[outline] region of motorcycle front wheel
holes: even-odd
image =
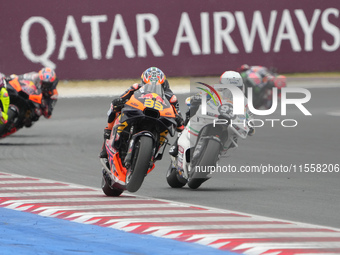
[[[153,152],[153,141],[151,137],[147,136],[141,136],[136,143],[136,146],[134,152],[133,159],[131,167],[128,171],[126,177],[126,187],[129,192],[136,192],[140,188],[149,169],[152,156]]]
[[[110,186],[105,179],[104,175],[103,177],[102,175],[102,181],[101,186],[102,190],[106,196],[111,196],[115,197],[120,196],[123,192],[123,190],[118,189],[111,187]]]
[[[167,173],[166,180],[170,187],[175,188],[181,188],[186,185],[186,180],[183,178],[180,179],[180,177],[178,175],[176,168],[174,168],[173,169],[172,164],[171,162]]]

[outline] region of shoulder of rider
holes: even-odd
[[[129,87],[129,88],[124,91],[126,92],[122,92],[124,93],[120,95],[120,98],[125,99],[123,100],[128,99],[134,94],[134,92],[137,90],[142,87],[142,85],[138,83],[134,83],[134,84]]]
[[[59,80],[60,79],[56,78],[53,83],[53,88],[56,89],[57,84],[58,86],[59,81]]]
[[[6,87],[5,86],[1,88],[0,89],[0,95],[2,99],[4,99],[10,97],[8,95],[8,91]],[[1,103],[0,105],[0,110],[1,108]]]
[[[28,72],[30,73],[20,74],[22,75],[17,75],[18,79],[22,79],[35,81],[35,80],[39,79],[39,75],[38,72]]]
[[[139,83],[135,83],[131,85],[127,90],[128,91],[135,91],[141,88],[142,86],[143,85]]]

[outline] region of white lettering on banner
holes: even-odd
[[[110,39],[106,54],[106,58],[109,59],[113,58],[114,47],[118,45],[120,45],[124,47],[126,57],[130,58],[134,58],[136,55],[132,44],[126,28],[122,17],[119,13],[115,17],[115,18]],[[120,38],[118,40],[118,34]]]
[[[214,28],[215,50],[215,54],[222,54],[223,52],[223,46],[222,41],[224,42],[228,49],[230,53],[234,54],[239,53],[239,51],[231,37],[230,33],[234,30],[235,26],[235,20],[231,12],[215,12],[214,15]],[[226,19],[227,24],[226,28],[222,29],[222,19]]]
[[[309,26],[308,21],[303,11],[304,10],[296,10],[294,11],[297,18],[303,30],[305,37],[305,48],[304,48],[306,52],[314,50],[313,49],[313,33],[315,29],[317,22],[321,12],[321,10],[317,9],[314,12],[310,25]]]
[[[334,8],[329,8],[324,11],[321,18],[321,22],[323,29],[331,35],[333,36],[334,40],[334,41],[333,45],[329,45],[324,39],[322,42],[322,49],[329,52],[336,51],[340,46],[340,29],[333,24],[330,23],[328,17],[331,15],[333,15],[338,18],[339,16],[339,10]]]
[[[93,59],[98,59],[98,60],[102,58],[101,49],[101,41],[99,23],[102,22],[106,22],[107,20],[107,16],[105,15],[99,15],[97,16],[83,16],[82,18],[82,22],[85,23],[90,23],[91,29],[92,52],[92,54]]]
[[[21,31],[21,47],[23,52],[26,57],[34,63],[40,63],[45,66],[48,66],[52,68],[56,67],[55,63],[49,60],[49,57],[53,54],[55,47],[56,43],[56,39],[55,32],[52,26],[48,20],[42,17],[30,17],[23,25]],[[42,25],[46,33],[46,37],[47,41],[46,50],[42,55],[35,55],[32,51],[30,42],[29,37],[30,28],[35,22]]]
[[[288,40],[291,42],[292,50],[296,52],[300,52],[301,48],[294,26],[289,10],[283,10],[281,21],[275,43],[274,48],[274,52],[279,52],[280,50],[282,40]],[[287,31],[287,33],[284,32]]]
[[[73,47],[75,48],[78,55],[79,59],[84,60],[88,58],[82,41],[75,21],[73,16],[68,16],[67,18],[67,22],[66,24],[64,33],[60,47],[58,57],[59,60],[63,60],[65,57],[66,48]],[[73,40],[68,40],[69,37],[73,38],[71,39]]]
[[[253,50],[253,46],[256,35],[257,31],[261,42],[262,48],[265,53],[270,51],[271,43],[273,35],[275,22],[277,15],[277,11],[271,11],[268,32],[266,31],[262,17],[261,11],[255,11],[252,22],[251,32],[249,33],[245,19],[244,12],[236,12],[235,15],[239,28],[245,50],[247,53],[251,53]]]
[[[181,18],[174,45],[172,53],[172,55],[176,56],[179,55],[180,45],[183,43],[189,43],[190,48],[193,55],[197,55],[201,54],[201,52],[200,47],[198,42],[193,28],[188,13],[184,12],[183,14],[182,12]],[[186,36],[183,35],[185,32]]]
[[[209,17],[209,13],[205,12],[204,12],[200,14],[201,24],[201,31],[202,49],[202,54],[207,55],[211,53],[210,44],[210,40]]]
[[[200,30],[194,30],[189,14],[184,11],[181,15],[171,54],[178,57],[181,47],[189,46],[189,52],[193,55],[228,54],[239,54],[241,50],[249,54],[254,52],[254,43],[259,40],[263,53],[280,52],[284,42],[290,43],[293,52],[311,52],[315,50],[322,50],[328,52],[339,51],[340,45],[339,9],[329,8],[324,10],[316,9],[308,16],[303,9],[290,10],[286,9],[281,11],[281,17],[276,9],[268,13],[269,18],[264,21],[263,14],[260,10],[254,10],[251,22],[247,24],[245,12],[239,11],[232,13],[227,11],[210,13],[206,12],[200,12]],[[137,44],[133,45],[122,15],[116,14],[113,22],[108,44],[104,46],[102,42],[103,26],[108,33],[108,15],[85,15],[81,17],[81,23],[72,16],[68,16],[59,48],[56,45],[56,34],[53,26],[47,18],[34,16],[26,20],[21,29],[21,46],[24,56],[34,63],[40,63],[45,66],[56,68],[56,64],[50,59],[57,49],[58,60],[64,60],[67,54],[73,52],[69,48],[74,49],[79,60],[88,60],[88,55],[82,37],[79,31],[83,31],[84,27],[90,29],[91,35],[92,59],[102,60],[102,48],[106,47],[105,59],[112,59],[116,45],[124,50],[126,58],[144,58],[148,56],[148,48],[154,57],[163,57],[167,54],[161,49],[167,45],[161,45],[156,39],[157,34],[162,28],[158,16],[151,13],[135,14]],[[45,53],[37,54],[33,52],[30,40],[30,32],[33,25],[42,26],[46,35],[46,44]],[[241,45],[234,42],[234,34],[239,32],[242,41]],[[318,43],[313,42],[316,38],[315,32],[316,28],[322,28],[323,34],[318,31]],[[201,40],[197,40],[197,33],[201,32]],[[302,34],[298,37],[297,32],[302,30]],[[165,43],[171,43],[170,39]]]
[[[137,28],[138,40],[138,56],[141,57],[146,57],[147,53],[146,44],[148,44],[154,56],[160,57],[164,55],[164,54],[154,37],[157,32],[158,32],[159,28],[159,21],[156,15],[152,14],[148,13],[150,14],[137,14],[136,17]],[[149,31],[145,31],[145,22],[147,19],[150,23],[151,27]]]

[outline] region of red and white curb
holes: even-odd
[[[0,173],[0,207],[33,213],[38,215],[63,219],[86,224],[93,224],[139,234],[145,234],[205,245],[241,254],[290,255],[294,254],[305,255],[319,254],[330,255],[340,254],[340,229],[337,229],[258,216],[226,210],[197,206],[193,205],[126,194],[119,197],[106,197],[101,190],[72,184],[5,173]]]

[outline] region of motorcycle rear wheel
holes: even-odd
[[[205,148],[201,153],[200,157],[198,161],[197,166],[216,166],[216,165],[220,151],[220,144],[216,141],[212,139],[208,141],[208,143]],[[195,178],[195,172],[194,172],[189,179],[188,184],[188,186],[192,189],[196,189],[200,187],[202,183],[209,179],[208,177],[206,178]],[[195,167],[192,167],[193,171],[195,171]],[[209,174],[208,172],[207,175]]]
[[[137,141],[132,164],[131,168],[128,172],[126,178],[126,187],[129,192],[136,192],[140,188],[149,169],[152,156],[153,152],[153,141],[151,137],[145,136],[141,136]]]

